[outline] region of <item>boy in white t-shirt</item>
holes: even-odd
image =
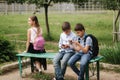
[[[74,53],[74,51],[72,47],[70,45],[70,41],[73,40],[74,40],[75,36],[75,34],[71,31],[71,27],[69,22],[64,22],[62,26],[63,33],[61,33],[59,43],[59,49],[60,47],[59,52],[55,57],[53,61],[55,72],[55,76],[54,80],[64,80],[64,75],[66,71],[67,63],[70,58]]]

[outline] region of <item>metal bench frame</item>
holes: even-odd
[[[27,57],[32,58],[30,57],[40,58],[53,59],[54,58],[56,53],[52,53],[48,52],[44,54],[36,54],[26,53],[24,52],[20,54],[15,55],[18,57],[19,69],[20,73],[20,77],[22,77],[22,62],[21,64],[22,60],[22,57]],[[100,67],[99,62],[103,57],[104,56],[97,56],[97,57],[90,60],[86,67],[86,80],[89,80],[89,64],[95,62],[96,62],[97,72],[97,80],[100,80],[100,70],[99,65]]]

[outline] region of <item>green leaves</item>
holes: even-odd
[[[22,4],[25,3],[26,0],[6,0],[8,4],[14,3],[18,3]]]
[[[61,2],[59,3],[64,2],[71,2],[77,4],[89,1],[87,0],[51,0],[55,3]]]
[[[16,58],[15,54],[16,56],[15,47],[15,46],[11,44],[8,40],[3,37],[0,36],[0,63],[2,63],[8,61],[14,60]]]
[[[103,6],[108,9],[112,10],[116,10],[120,9],[120,0],[95,0],[92,2],[100,2],[101,3],[102,1]],[[16,3],[14,2],[22,4],[26,2],[30,4],[35,4],[39,9],[42,5],[43,7],[43,5],[45,2],[49,2],[50,0],[7,0],[5,0],[9,3],[7,4]],[[89,1],[90,0],[51,0],[52,1],[55,3],[61,2],[59,3],[64,2],[70,2],[81,5],[82,4]]]
[[[100,0],[98,1],[102,1],[105,8],[109,9],[110,10],[116,10],[120,9],[120,0]]]
[[[29,4],[35,4],[37,8],[39,8],[44,5],[42,4],[46,1],[44,0],[27,0],[25,1]]]
[[[9,4],[17,2],[15,3],[21,3],[22,4],[26,2],[30,4],[42,5],[46,2],[53,1],[55,3],[61,2],[59,3],[64,2],[71,2],[77,4],[84,3],[82,2],[87,2],[89,0],[6,0],[8,3]]]
[[[116,45],[112,47],[108,47],[107,45],[107,47],[100,50],[101,55],[104,56],[104,62],[115,64],[120,64],[120,43],[117,43]]]

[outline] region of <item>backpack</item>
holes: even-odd
[[[43,50],[44,48],[45,41],[43,37],[41,36],[43,35],[40,35],[36,37],[33,44],[34,50]]]
[[[45,41],[43,37],[41,36],[43,35],[37,35],[34,40],[33,46],[34,50],[43,50],[44,49]],[[34,31],[35,31],[35,30],[34,29]]]
[[[93,58],[97,56],[99,53],[99,49],[98,42],[97,38],[93,35],[92,34],[88,34],[88,36],[87,34],[84,40],[86,42],[87,37],[90,37],[92,40],[92,45],[93,45],[92,49],[89,50],[91,50],[93,54]]]

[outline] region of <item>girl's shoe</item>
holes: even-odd
[[[42,70],[40,69],[37,71],[41,74],[42,74]]]

